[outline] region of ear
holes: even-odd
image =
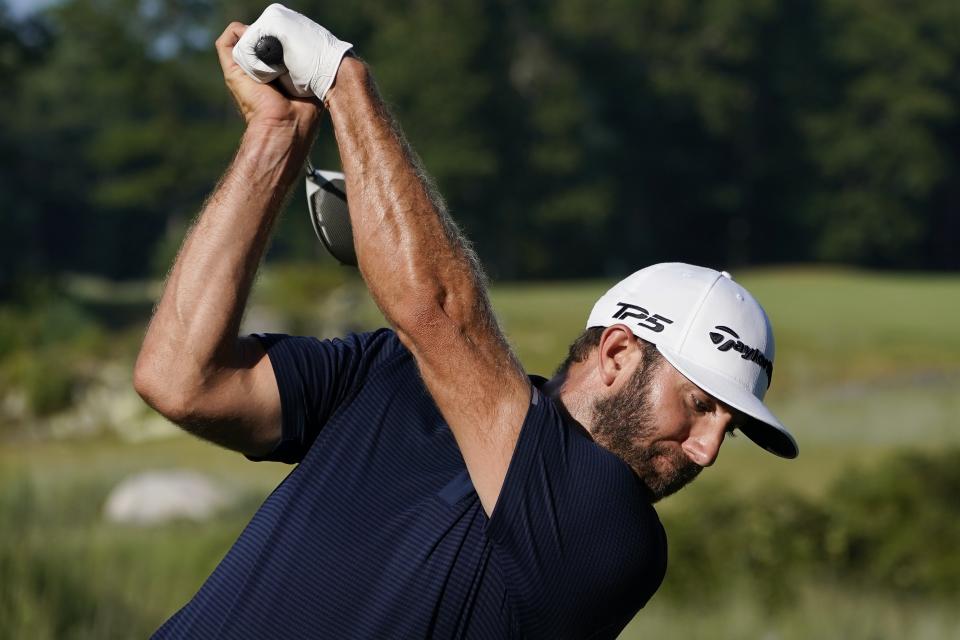
[[[625,374],[630,376],[637,364],[637,360],[641,354],[639,345],[634,335],[625,324],[617,324],[606,328],[601,336],[596,354],[598,371],[603,384],[609,387],[620,377]]]

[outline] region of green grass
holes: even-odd
[[[242,457],[185,436],[165,441],[134,445],[110,440],[7,444],[0,447],[0,582],[5,586],[0,596],[0,637],[39,639],[146,637],[192,595],[231,545],[268,492],[290,468],[280,465],[247,463]],[[215,520],[201,524],[185,522],[154,528],[109,524],[100,515],[110,489],[129,474],[145,469],[192,467],[210,474],[239,496],[238,504]]]
[[[774,324],[779,347],[775,384],[781,383],[777,376],[784,373],[786,388],[830,385],[838,381],[900,379],[946,371],[956,371],[960,356],[960,278],[953,275],[883,275],[850,271],[793,270],[789,271],[763,271],[747,274],[743,281],[765,306]]]
[[[960,616],[952,602],[944,601],[933,602],[904,599],[882,594],[857,592],[827,584],[810,583],[804,586],[796,599],[776,611],[759,606],[755,593],[732,593],[719,604],[692,603],[688,606],[679,607],[656,596],[621,634],[621,640],[639,640],[643,638],[682,638],[686,640],[774,640],[875,640],[884,639],[945,640],[955,639],[960,629]]]
[[[146,636],[193,594],[232,543],[259,503],[290,469],[283,465],[249,463],[242,457],[185,436],[136,444],[111,439],[38,441],[20,436],[0,440],[0,638],[121,638]],[[838,475],[851,467],[880,462],[888,453],[908,447],[932,450],[960,444],[960,432],[953,425],[960,406],[960,276],[881,275],[848,271],[781,269],[735,274],[765,305],[777,332],[778,354],[770,404],[797,436],[802,452],[797,460],[785,461],[766,454],[742,437],[726,442],[717,463],[692,486],[657,507],[668,517],[694,507],[697,497],[717,490],[748,496],[753,490],[778,485],[820,499]],[[686,602],[659,593],[624,634],[624,638],[956,638],[960,620],[949,602],[895,597],[883,591],[854,591],[813,578],[804,582],[790,606],[770,609],[734,576],[729,591],[708,602]],[[154,528],[122,527],[105,523],[100,514],[108,491],[121,479],[139,470],[176,467],[204,470],[243,496],[239,506],[215,521],[200,525],[184,523]],[[583,325],[593,302],[611,283],[605,282],[499,284],[491,294],[502,324],[529,371],[549,375]],[[309,292],[324,285],[307,278],[286,287],[302,298],[294,312],[300,323],[309,308]],[[358,308],[354,322],[367,327],[383,322],[368,298]],[[260,291],[256,299],[271,300],[269,291]],[[685,558],[670,557],[676,570]],[[258,286],[276,286],[268,276]]]

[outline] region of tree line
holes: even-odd
[[[782,3],[765,0],[527,0],[450,0],[329,2],[290,0],[287,4],[327,25],[372,64],[385,96],[494,278],[588,277],[619,274],[659,260],[683,260],[723,267],[772,263],[822,261],[895,269],[954,269],[960,266],[960,167],[960,4],[953,0],[921,2],[834,0]],[[0,216],[0,295],[11,295],[27,280],[72,271],[124,278],[161,275],[167,267],[185,230],[232,156],[241,128],[217,66],[212,42],[229,20],[253,21],[266,4],[260,0],[61,0],[25,16],[0,2]],[[273,255],[296,258],[317,255],[299,187],[278,230]],[[313,153],[315,164],[335,168],[340,164],[328,124],[321,132]]]

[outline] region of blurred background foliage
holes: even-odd
[[[960,430],[960,274],[960,4],[953,0],[817,0],[801,3],[748,0],[360,1],[345,3],[291,0],[287,4],[328,24],[372,64],[386,97],[493,275],[492,299],[508,335],[529,371],[547,374],[557,365],[597,296],[616,278],[652,261],[683,260],[731,270],[763,302],[777,329],[777,378],[769,400],[800,440],[801,457],[788,463],[764,454],[741,437],[726,444],[720,460],[694,486],[658,506],[670,537],[670,568],[663,588],[625,633],[624,638],[960,638]],[[0,0],[0,390],[0,638],[105,638],[146,637],[196,590],[288,467],[254,463],[183,435],[146,408],[130,387],[132,365],[146,322],[183,235],[234,152],[242,126],[222,82],[212,42],[229,20],[253,21],[266,4],[249,0]],[[312,235],[298,185],[251,297],[242,329],[331,336],[384,323],[355,272],[335,266]],[[102,508],[113,487],[134,473],[155,468],[201,469],[241,497],[214,520],[138,527],[107,522]],[[339,167],[329,126],[324,124],[313,153],[317,166]]]
[[[366,0],[347,3],[296,1],[291,5],[334,26],[372,65],[388,99],[495,278],[618,276],[643,260],[679,259],[727,265],[824,260],[862,266],[941,269],[957,267],[960,136],[960,5],[953,0],[911,2],[843,0],[780,4],[771,0],[541,1],[451,0],[446,2]],[[4,214],[0,220],[0,293],[12,296],[23,275],[54,275],[66,269],[125,279],[162,274],[191,218],[230,158],[241,128],[219,73],[211,43],[230,19],[253,21],[263,2],[198,0],[60,0],[28,12],[0,2],[0,69],[6,84],[0,100],[0,197]],[[274,250],[277,257],[304,258],[314,249],[298,225],[283,224]],[[340,166],[329,130],[324,130],[314,155],[330,168]]]

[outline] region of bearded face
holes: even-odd
[[[652,345],[644,353],[642,361],[626,385],[616,395],[597,400],[594,405],[592,436],[599,443],[629,464],[649,489],[653,502],[674,493],[693,480],[703,469],[687,457],[678,445],[659,439],[660,429],[654,407],[654,380],[663,367],[671,366],[654,352]]]

